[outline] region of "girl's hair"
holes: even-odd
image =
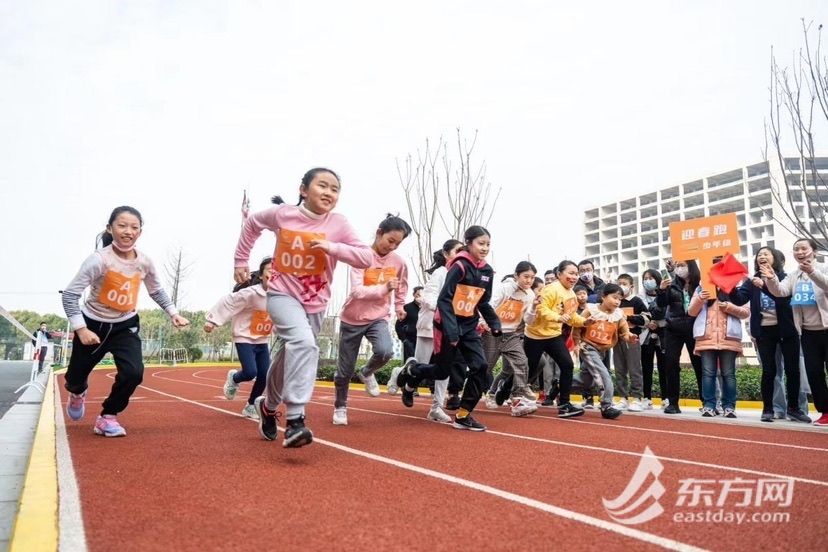
[[[341,181],[337,173],[330,169],[322,167],[316,167],[306,172],[303,177],[301,183],[303,188],[307,189],[316,176],[321,173],[331,173],[341,185]],[[271,197],[271,202],[278,205],[285,203],[281,196],[276,195]],[[299,199],[296,205],[301,205],[303,199],[301,193],[300,194]]]
[[[470,245],[474,240],[482,236],[492,237],[488,230],[484,227],[479,225],[475,225],[470,227],[465,231],[464,236],[464,241],[466,245]]]
[[[438,268],[446,265],[446,260],[445,256],[449,253],[458,245],[462,245],[461,241],[454,239],[448,239],[443,245],[442,249],[438,250],[433,253],[433,265],[424,272],[431,274]]]
[[[383,235],[393,231],[399,231],[403,233],[403,239],[407,238],[410,234],[412,230],[409,224],[401,218],[395,215],[389,213],[381,222],[378,227],[380,234]]]
[[[272,257],[265,257],[260,263],[258,271],[255,271],[250,274],[250,279],[246,282],[236,284],[233,289],[234,293],[243,289],[257,285],[261,285],[263,282],[261,278],[265,270],[272,262]]]
[[[533,291],[537,289],[540,285],[544,285],[545,283],[543,279],[539,277],[535,276],[533,284],[531,288]]]
[[[810,238],[799,238],[793,243],[794,247],[800,242],[807,242],[810,246],[815,253],[819,248],[819,247],[815,240],[814,240]]]
[[[619,284],[612,283],[608,283],[602,288],[601,295],[603,297],[617,293],[623,296],[623,292]]]
[[[522,261],[517,264],[515,269],[514,274],[519,274],[530,271],[537,275],[537,270],[535,266],[531,262],[527,261]]]
[[[757,252],[754,261],[754,267],[755,273],[759,273],[760,267],[759,269],[758,256],[762,250],[767,250],[771,253],[773,261],[772,262],[772,269],[777,273],[782,271],[784,267],[784,256],[781,251],[769,246],[762,246]]]
[[[564,260],[559,263],[555,270],[556,277],[557,276],[565,271],[567,267],[571,265],[576,267],[576,269],[578,265],[576,265],[573,261],[569,260]]]
[[[686,280],[676,275],[675,281],[686,285],[692,294],[699,287],[701,280],[701,274],[697,262],[693,260],[686,261],[688,269],[688,275]],[[678,286],[681,288],[684,286]]]
[[[508,280],[513,280],[515,279],[514,274],[507,274],[501,279],[501,283],[505,282]]]
[[[139,211],[133,207],[127,206],[119,206],[113,210],[108,220],[107,227],[111,227],[117,217],[123,213],[128,213],[136,216],[139,220],[140,226],[143,227],[143,220]],[[105,247],[111,244],[113,240],[112,234],[105,229],[105,230],[96,236],[96,249],[99,248]]]
[[[657,270],[653,269],[648,269],[643,272],[642,277],[642,281],[644,280],[644,276],[650,275],[649,276],[656,281],[657,288],[661,284],[662,278],[661,274]]]

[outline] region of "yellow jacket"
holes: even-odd
[[[552,284],[545,286],[541,292],[541,301],[536,310],[536,317],[534,323],[526,325],[525,335],[534,339],[546,339],[560,336],[562,332],[562,323],[559,319],[566,313],[570,313],[570,320],[568,324],[573,327],[583,327],[585,323],[585,318],[577,314],[578,303],[575,293],[570,289],[566,289],[559,281]]]

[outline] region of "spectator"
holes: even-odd
[[[39,328],[34,333],[35,340],[32,340],[32,346],[37,347],[39,344],[38,359],[39,362],[38,367],[38,374],[42,373],[43,369],[43,365],[48,351],[48,342],[52,337],[51,333],[47,331],[47,326],[46,322],[41,322]]]
[[[403,306],[406,315],[405,318],[395,323],[395,331],[403,346],[403,359],[407,359],[415,355],[417,336],[417,327],[416,327],[422,301],[423,286],[416,286],[413,290],[413,300]]]

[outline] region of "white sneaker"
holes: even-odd
[[[363,376],[360,370],[358,373],[358,377],[363,384],[365,385],[365,389],[369,396],[374,397],[378,397],[380,394],[380,389],[375,377],[374,374],[367,376]]]
[[[533,403],[533,404],[537,402],[538,396],[531,389],[528,385],[524,388],[524,392],[523,396],[528,402]]]
[[[664,399],[661,403],[660,409],[663,411],[664,410],[669,406],[669,399]]]
[[[644,399],[642,402],[642,409],[645,410],[653,410],[653,403],[651,399]]]
[[[523,397],[513,397],[510,402],[510,414],[514,417],[523,417],[536,412],[538,408],[536,402],[530,402]]]
[[[496,402],[495,395],[491,393],[487,393],[485,397],[485,403],[487,408],[492,409],[497,409],[498,407],[497,403]]]
[[[433,421],[440,423],[452,423],[452,418],[445,413],[441,407],[437,406],[432,406],[429,411],[427,415],[427,419]]]
[[[626,411],[629,409],[629,405],[628,400],[627,398],[622,398],[617,402],[612,405],[616,410]]]
[[[395,395],[399,392],[399,387],[397,384],[397,379],[399,374],[402,370],[402,366],[393,368],[387,384],[387,393],[391,395]]]
[[[347,413],[347,409],[344,407],[338,407],[334,409],[333,420],[333,425],[341,425],[345,426],[348,425]]]
[[[235,383],[233,379],[234,375],[238,372],[234,369],[232,369],[228,372],[225,384],[223,389],[226,399],[231,400],[235,399],[237,392],[239,388],[239,384]]]
[[[254,405],[250,404],[246,404],[242,412],[243,417],[248,418],[255,419],[259,419],[258,413]]]
[[[628,407],[628,411],[633,412],[640,412],[644,410],[642,403],[639,399],[634,399],[629,405]]]

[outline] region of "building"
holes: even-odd
[[[814,159],[813,167],[798,158],[784,158],[784,172],[780,163],[761,162],[721,173],[586,210],[584,219],[585,241],[585,258],[592,259],[599,275],[609,274],[611,279],[622,273],[634,275],[637,290],[641,273],[648,268],[660,269],[671,255],[669,223],[725,213],[736,213],[739,227],[740,260],[751,269],[755,253],[764,245],[775,247],[786,254],[789,269],[794,236],[784,226],[790,226],[782,207],[787,205],[787,192],[781,184],[787,181],[795,185],[790,193],[799,217],[825,220],[826,213],[809,213],[807,204],[802,201],[804,193],[818,193],[813,179],[828,179],[828,156]],[[778,199],[774,193],[774,186],[783,194]],[[754,349],[747,342],[745,354]],[[821,200],[828,203],[828,195]],[[824,182],[821,193],[825,195]]]

